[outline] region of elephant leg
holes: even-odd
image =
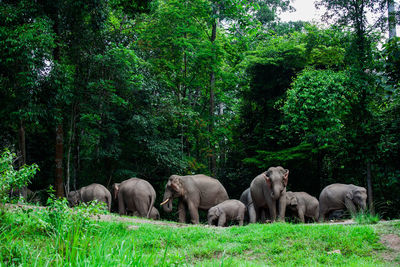
[[[285,222],[286,203],[286,195],[284,194],[280,197],[279,202],[279,209],[278,220],[284,222]]]
[[[123,197],[122,196],[118,198],[118,205],[119,211],[119,215],[125,215],[126,213],[125,204],[123,200]]]
[[[198,207],[197,207],[191,202],[189,202],[188,205],[189,212],[191,217],[191,220],[193,224],[198,224],[199,222],[199,220]]]
[[[298,208],[298,214],[299,218],[302,223],[305,223],[304,212],[304,210],[300,208],[299,210]]]
[[[137,203],[137,205],[134,205],[137,207],[137,211],[138,211],[140,217],[142,217],[146,218],[147,216],[148,208],[146,204],[144,203]]]
[[[243,226],[244,218],[242,217],[241,216],[238,220],[239,226]]]
[[[322,207],[321,206],[319,213],[319,222],[324,222],[325,220],[325,218],[328,212],[329,212],[326,208]]]
[[[183,201],[179,200],[178,206],[179,222],[181,223],[185,223],[186,221],[186,210],[185,203]]]
[[[221,227],[225,225],[226,221],[226,215],[227,214],[223,213],[219,216],[218,222],[218,226]]]
[[[257,217],[260,219],[261,223],[265,223],[266,221],[266,213],[265,208],[261,208],[260,211],[260,216]]]
[[[269,209],[271,222],[274,222],[276,219],[276,201],[272,201],[272,204],[268,207]]]
[[[256,221],[256,211],[253,204],[251,204],[248,206],[248,210],[249,218],[250,223],[255,223]]]
[[[257,222],[257,218],[259,218],[260,214],[260,208],[258,206],[254,205],[253,204],[254,212],[255,213],[251,213],[249,208],[249,222],[251,223],[255,223]]]
[[[319,218],[319,208],[315,208],[317,209],[315,210],[313,218],[314,222],[317,222]]]
[[[345,200],[345,205],[347,209],[348,209],[352,216],[353,215],[356,213],[356,208],[352,200],[351,200],[346,197]]]

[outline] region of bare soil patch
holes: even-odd
[[[387,261],[394,261],[398,260],[400,253],[400,237],[396,234],[385,234],[381,235],[380,240],[379,242],[389,249],[383,253],[382,254],[382,258]]]

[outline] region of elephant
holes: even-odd
[[[253,179],[250,185],[250,189],[251,195],[256,213],[256,216],[250,216],[250,223],[255,223],[259,217],[264,223],[265,219],[265,215],[263,215],[262,210],[268,208],[271,222],[274,222],[276,219],[276,215],[277,201],[279,204],[279,213],[278,220],[283,221],[285,220],[286,201],[286,188],[288,181],[289,170],[279,166],[277,167],[270,167],[267,171],[262,173]]]
[[[320,214],[319,221],[324,221],[329,212],[336,210],[347,209],[351,214],[355,214],[358,209],[364,211],[366,208],[367,190],[363,187],[358,186],[351,184],[343,184],[337,183],[326,186],[320,193],[319,200]]]
[[[67,199],[71,207],[75,206],[82,202],[86,203],[91,201],[96,200],[100,202],[104,202],[107,206],[107,207],[110,212],[111,204],[111,194],[107,188],[100,184],[94,183],[87,186],[81,188],[75,191],[70,191],[67,197]]]
[[[244,191],[243,191],[240,197],[240,201],[246,206],[246,210],[244,218],[245,223],[250,221],[250,218],[254,218],[256,217],[256,213],[251,195],[250,188],[248,188]],[[261,216],[264,216],[265,218],[265,214],[266,210],[262,209],[260,211],[265,213]]]
[[[229,199],[227,192],[221,183],[217,179],[201,174],[196,175],[188,175],[184,176],[174,175],[170,176],[166,185],[163,200],[161,204],[165,212],[171,212],[173,199],[179,198],[178,204],[179,222],[185,223],[186,219],[186,206],[188,209],[191,217],[191,221],[194,225],[199,223],[199,216],[198,209],[206,210],[224,201]]]
[[[150,213],[149,218],[155,220],[160,220],[160,215],[158,209],[157,209],[154,207],[153,207]],[[136,210],[133,214],[133,216],[140,217],[139,213]]]
[[[245,210],[246,212],[246,206],[242,202],[238,200],[230,199],[223,202],[213,207],[208,210],[208,223],[210,226],[214,225],[215,221],[218,220],[217,226],[224,226],[227,221],[236,221],[239,223],[239,227],[243,225]]]
[[[120,215],[136,214],[140,217],[150,218],[156,197],[156,193],[154,189],[150,183],[145,180],[138,178],[131,178],[120,183],[116,183],[112,185],[113,191],[113,195],[114,199],[118,202],[118,211]]]
[[[301,222],[304,223],[306,217],[312,218],[315,222],[318,221],[319,215],[319,204],[318,200],[314,197],[305,192],[296,192],[286,191],[286,203],[288,208],[295,212],[296,212]]]

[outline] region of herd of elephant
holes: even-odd
[[[242,226],[245,220],[250,223],[270,221],[285,221],[286,208],[293,211],[304,224],[306,216],[314,221],[324,221],[330,212],[346,209],[353,214],[358,210],[362,211],[366,209],[367,192],[365,188],[349,184],[332,184],[324,188],[319,196],[319,200],[305,192],[297,192],[285,191],[288,183],[289,170],[279,166],[270,168],[253,179],[249,187],[242,194],[239,200],[229,199],[227,192],[222,184],[216,179],[202,174],[181,176],[175,175],[170,176],[166,185],[162,205],[165,212],[171,212],[174,199],[178,198],[178,206],[179,222],[186,223],[186,211],[188,210],[193,224],[199,224],[199,209],[208,211],[208,225],[224,226],[228,222],[236,222]],[[113,184],[111,192],[101,184],[92,184],[75,191],[71,191],[68,195],[69,205],[74,206],[81,202],[87,202],[95,200],[104,202],[110,211],[112,201],[118,205],[118,211],[120,215],[131,215],[159,220],[160,214],[154,206],[156,196],[156,192],[150,183],[142,179],[136,178],[131,178],[120,183]]]

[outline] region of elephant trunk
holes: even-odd
[[[172,199],[169,199],[167,203],[164,205],[163,206],[163,210],[168,213],[172,212]]]
[[[172,212],[172,204],[173,200],[172,195],[171,193],[166,191],[164,195],[162,204],[163,208],[164,211],[168,213]]]
[[[365,203],[361,203],[360,207],[359,205],[360,211],[365,211],[366,209],[366,204]]]
[[[279,199],[281,194],[281,190],[280,190],[277,188],[273,188],[273,190],[271,192],[271,196],[273,200],[277,200]]]

